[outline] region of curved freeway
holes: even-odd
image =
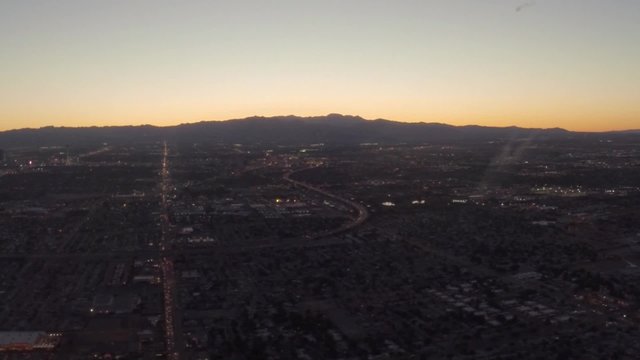
[[[304,182],[292,179],[291,175],[298,172],[315,168],[316,167],[311,167],[293,171],[286,172],[283,176],[283,180],[295,185],[324,196],[348,206],[357,211],[357,215],[355,219],[335,229],[325,231],[313,234],[307,235],[307,239],[315,239],[323,237],[335,235],[352,229],[364,223],[369,218],[369,213],[365,206],[359,203],[339,196]]]

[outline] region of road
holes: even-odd
[[[104,146],[102,148],[88,152],[81,154],[78,155],[78,159],[82,160],[88,157],[89,157],[107,152],[111,150],[112,150],[112,146]]]
[[[359,203],[339,196],[331,193],[312,185],[291,178],[291,175],[301,171],[316,168],[314,167],[310,167],[299,170],[286,172],[283,176],[284,180],[294,185],[308,190],[314,192],[338,202],[344,204],[353,209],[357,212],[357,216],[352,221],[345,224],[338,228],[317,233],[308,235],[305,237],[308,239],[315,239],[323,237],[332,236],[350,230],[363,224],[369,218],[369,213],[366,207]]]
[[[174,360],[179,360],[180,356],[177,338],[180,331],[176,317],[176,303],[177,295],[173,259],[169,256],[169,252],[172,246],[169,240],[170,235],[169,206],[168,202],[170,191],[170,175],[168,167],[168,147],[165,141],[163,148],[163,154],[161,176],[161,207],[160,222],[161,226],[160,255],[160,262],[162,270],[163,303],[164,311],[164,323],[167,359]]]
[[[250,242],[231,248],[220,247],[173,249],[170,240],[170,226],[168,214],[168,200],[171,187],[167,159],[169,150],[165,148],[163,152],[161,192],[161,234],[160,249],[148,249],[132,251],[116,251],[85,253],[78,252],[56,253],[8,253],[0,254],[0,260],[44,259],[65,261],[72,260],[89,260],[123,258],[160,258],[162,264],[166,264],[163,268],[163,279],[168,279],[173,281],[164,281],[163,285],[169,293],[168,299],[174,298],[175,278],[172,274],[172,258],[183,255],[195,255],[206,256],[211,253],[222,254],[229,252],[240,252],[280,247],[289,247],[308,246],[310,240],[333,236],[352,229],[364,223],[369,218],[369,213],[365,206],[359,203],[328,192],[315,186],[290,178],[293,173],[310,168],[284,173],[283,180],[346,205],[357,212],[357,217],[337,228],[293,238],[271,242],[266,242],[261,239],[254,242]],[[175,304],[168,303],[164,310],[175,313],[176,309]],[[174,318],[174,328],[178,324]]]

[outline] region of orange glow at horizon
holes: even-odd
[[[317,116],[335,113],[360,116],[368,120],[383,119],[404,122],[435,122],[459,126],[468,125],[493,126],[499,127],[514,126],[529,128],[549,128],[560,127],[568,130],[592,132],[640,129],[640,109],[628,103],[626,107],[619,105],[614,108],[608,108],[572,102],[533,106],[505,101],[502,105],[499,99],[492,101],[488,98],[465,102],[461,99],[443,98],[436,102],[420,101],[420,99],[402,98],[381,99],[373,94],[374,101],[367,101],[366,95],[360,95],[361,100],[356,103],[350,103],[350,99],[330,99],[331,106],[318,106],[318,101],[291,94],[293,105],[284,101],[252,102],[239,100],[235,102],[227,101],[226,107],[211,105],[206,100],[173,102],[168,99],[146,99],[144,104],[128,101],[119,106],[114,102],[106,107],[88,101],[86,104],[51,104],[26,112],[11,107],[0,109],[0,131],[23,128],[37,128],[45,126],[85,127],[90,126],[117,126],[140,125],[171,126],[187,123],[239,119],[251,116]],[[160,104],[156,106],[147,106],[148,102]],[[420,102],[425,105],[421,108],[414,105]]]
[[[621,116],[612,121],[607,114],[587,116],[583,115],[559,117],[542,119],[534,116],[447,116],[435,117],[404,113],[381,115],[377,113],[363,112],[327,111],[329,110],[313,112],[302,111],[262,112],[230,112],[208,113],[203,111],[199,115],[189,116],[154,114],[144,116],[108,118],[101,116],[92,115],[63,117],[64,121],[54,119],[43,122],[41,117],[36,120],[30,119],[22,119],[10,122],[0,121],[0,131],[51,126],[59,127],[128,126],[150,125],[163,127],[203,121],[222,121],[257,116],[267,117],[292,115],[304,117],[325,115],[331,113],[340,113],[346,115],[357,115],[369,120],[382,119],[410,123],[442,123],[457,126],[473,125],[495,127],[503,127],[516,126],[526,128],[563,128],[571,131],[588,132],[598,132],[632,130],[640,128],[639,121],[640,115]],[[187,110],[183,114],[190,114]]]

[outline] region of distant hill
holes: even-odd
[[[209,121],[165,127],[143,126],[99,127],[71,128],[63,127],[48,127],[37,129],[25,129],[0,132],[0,148],[65,145],[85,145],[105,142],[110,143],[123,143],[167,140],[174,142],[200,142],[261,144],[279,144],[288,145],[318,143],[336,144],[381,143],[411,143],[469,141],[483,141],[519,138],[558,138],[579,136],[583,135],[558,128],[548,129],[532,129],[512,127],[454,126],[437,123],[406,123],[380,119],[376,120],[366,120],[360,117],[336,114],[330,114],[325,116],[309,117],[286,116],[268,117],[253,117],[223,121]]]

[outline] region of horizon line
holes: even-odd
[[[192,125],[205,123],[218,122],[238,121],[259,118],[265,119],[282,118],[296,118],[300,119],[319,118],[332,116],[336,116],[358,118],[364,121],[388,121],[397,123],[408,124],[441,125],[455,127],[466,127],[503,128],[515,128],[533,130],[562,130],[574,133],[590,133],[594,134],[603,133],[626,132],[640,132],[640,128],[617,129],[601,130],[572,130],[558,126],[554,127],[528,127],[516,125],[515,124],[502,126],[488,125],[483,125],[475,123],[471,123],[460,125],[454,125],[450,123],[431,121],[410,121],[396,120],[381,118],[369,119],[356,115],[336,113],[330,113],[322,115],[315,115],[303,116],[291,114],[285,115],[274,115],[270,116],[260,115],[254,115],[237,118],[210,120],[197,120],[165,125],[159,125],[148,123],[117,125],[85,125],[77,126],[55,125],[54,124],[37,127],[28,127],[18,128],[0,129],[0,133],[31,130],[34,131],[51,128],[58,129],[76,129],[99,128],[145,127],[163,128],[167,128]]]

